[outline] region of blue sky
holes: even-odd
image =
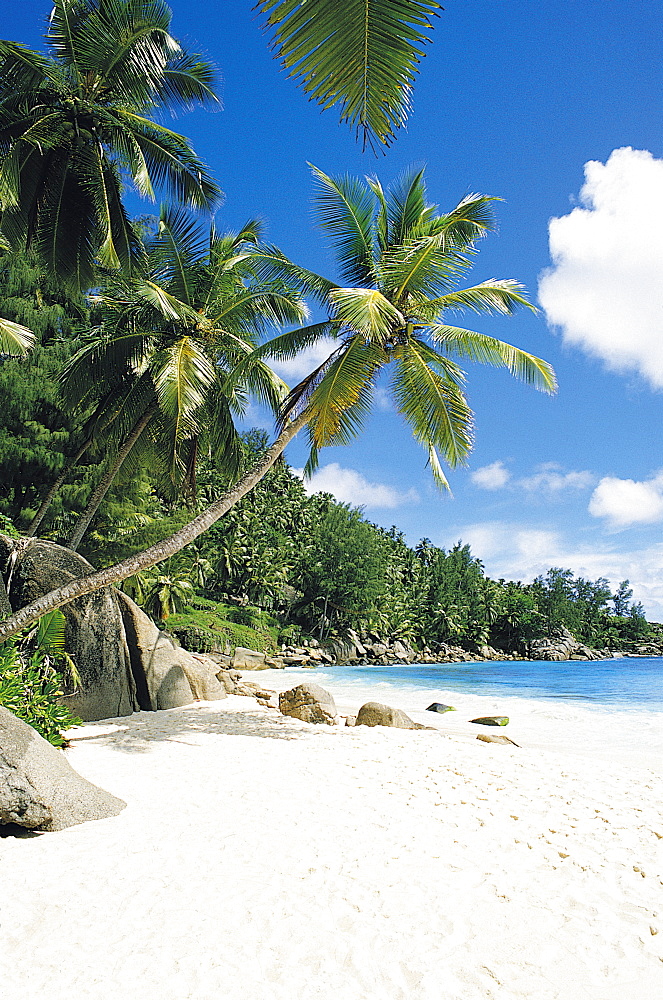
[[[589,577],[606,576],[615,584],[627,576],[650,616],[663,621],[663,455],[661,449],[663,366],[663,4],[655,0],[568,0],[561,4],[536,4],[529,0],[446,0],[418,79],[411,122],[385,157],[365,153],[331,111],[322,115],[278,68],[247,0],[171,0],[175,36],[213,59],[222,73],[223,110],[185,115],[176,123],[212,168],[227,196],[216,223],[230,229],[257,215],[267,220],[270,239],[296,260],[335,278],[333,258],[314,222],[309,160],[328,173],[377,174],[387,183],[409,165],[426,163],[430,199],[447,210],[472,190],[498,196],[498,232],[485,240],[470,279],[516,277],[542,307],[539,314],[465,322],[550,360],[557,372],[561,389],[553,399],[515,382],[505,372],[471,367],[467,391],[476,416],[476,445],[467,468],[450,471],[453,496],[440,494],[433,485],[424,457],[381,391],[364,434],[351,447],[324,450],[314,484],[364,508],[369,519],[386,526],[397,523],[412,544],[425,535],[441,546],[468,540],[491,576],[528,580],[555,564]],[[3,11],[3,35],[38,47],[49,0],[22,0]],[[292,445],[287,456],[295,467],[305,464],[304,442]]]

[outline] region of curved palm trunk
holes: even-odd
[[[94,491],[85,510],[80,516],[66,545],[71,550],[76,551],[83,537],[115,478],[124,461],[148,424],[158,410],[156,403],[146,411],[136,424],[118,452],[114,461],[104,475]]]
[[[26,532],[26,536],[31,537],[35,535],[43,520],[53,500],[70,473],[93,442],[94,438],[91,435],[67,464],[50,488],[47,493],[35,516],[31,522]]]
[[[67,604],[73,600],[106,586],[115,584],[134,574],[149,568],[178,552],[214,524],[261,480],[280,456],[287,445],[308,421],[309,415],[305,412],[285,426],[271,446],[249,471],[217,501],[172,536],[115,565],[79,578],[43,596],[0,623],[0,641],[16,633],[48,611]]]

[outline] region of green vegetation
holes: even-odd
[[[407,175],[386,192],[376,180],[365,184],[351,178],[332,179],[316,169],[320,221],[335,245],[342,279],[354,285],[346,288],[289,261],[276,248],[262,246],[255,231],[202,244],[199,229],[180,213],[166,212],[146,250],[147,272],[138,280],[99,274],[101,293],[93,297],[114,315],[102,315],[100,333],[75,356],[64,375],[77,407],[93,409],[92,425],[121,428],[107,467],[66,544],[76,548],[129,453],[164,499],[163,466],[167,465],[170,492],[193,485],[204,458],[227,470],[239,469],[232,417],[250,393],[278,409],[279,435],[238,479],[230,477],[193,519],[135,556],[61,587],[0,624],[0,636],[7,636],[53,607],[146,570],[181,551],[230,512],[260,482],[298,431],[306,426],[311,444],[307,471],[316,467],[320,447],[346,443],[359,432],[371,405],[375,380],[380,372],[389,368],[396,407],[425,448],[435,481],[446,488],[442,460],[453,467],[465,459],[472,444],[472,415],[463,388],[466,376],[458,361],[470,361],[506,367],[513,375],[548,393],[555,390],[555,374],[546,362],[493,337],[445,324],[445,312],[508,313],[527,303],[517,282],[496,279],[463,289],[455,288],[459,276],[468,270],[478,242],[491,228],[490,198],[471,195],[446,215],[427,202],[422,171]],[[290,358],[326,334],[339,343],[330,356],[285,397],[264,358]],[[256,348],[254,338],[268,326],[290,324],[304,309],[296,290],[316,298],[328,311],[329,320],[283,333]],[[138,441],[147,443],[136,457]]]
[[[164,189],[178,202],[199,208],[213,208],[221,193],[186,139],[152,119],[163,108],[175,110],[215,100],[213,68],[198,56],[187,53],[170,33],[170,9],[158,0],[53,0],[46,38],[49,53],[46,57],[12,41],[0,41],[0,196],[1,200],[0,233],[14,250],[35,249],[46,272],[75,291],[84,291],[96,284],[98,264],[131,272],[140,262],[140,243],[122,202],[125,173],[142,196],[155,201],[155,190]]]
[[[425,539],[412,549],[396,528],[386,531],[328,495],[309,496],[281,457],[287,443],[306,427],[313,470],[321,447],[346,443],[362,429],[378,374],[388,369],[396,408],[425,449],[437,485],[447,487],[443,466],[463,462],[472,446],[472,414],[464,391],[466,362],[496,365],[546,393],[555,391],[555,374],[546,362],[495,338],[448,324],[448,313],[504,314],[529,305],[520,284],[508,278],[457,288],[492,226],[492,197],[471,195],[447,213],[427,201],[423,170],[407,173],[388,189],[376,179],[333,178],[313,167],[320,225],[337,253],[338,280],[316,274],[264,242],[258,222],[226,235],[187,214],[187,208],[210,211],[221,193],[187,139],[155,121],[162,112],[216,101],[214,68],[184,50],[170,32],[171,11],[162,0],[53,0],[44,56],[12,41],[0,45],[0,528],[54,539],[80,551],[103,570],[80,578],[0,623],[0,637],[13,636],[48,612],[31,634],[2,647],[1,701],[31,720],[56,744],[68,715],[56,702],[76,671],[63,649],[57,606],[102,586],[119,583],[190,649],[207,650],[243,645],[273,651],[284,639],[342,637],[351,628],[433,649],[450,642],[476,651],[485,643],[524,653],[532,640],[563,625],[588,643],[615,648],[651,634],[625,580],[614,595],[604,580],[586,581],[557,568],[530,584],[490,580],[466,544],[444,551]],[[381,0],[344,6],[322,0],[313,6],[265,0],[257,5],[273,32],[274,47],[312,99],[339,112],[369,143],[388,144],[406,117],[413,75],[438,2]],[[336,342],[328,358],[290,391],[268,366],[268,359],[288,360],[325,336]],[[239,437],[235,423],[252,397],[272,407],[279,428],[272,444],[258,431]],[[156,218],[128,219],[123,200],[129,185],[151,202],[160,187],[174,202]],[[308,326],[306,299],[316,303],[326,318]]]
[[[273,46],[291,76],[299,80],[305,92],[323,108],[339,106],[341,119],[357,129],[365,144],[390,144],[397,129],[406,123],[411,103],[410,94],[418,63],[424,54],[422,48],[430,39],[433,18],[443,7],[435,0],[375,0],[339,5],[337,0],[316,0],[315,5],[298,3],[291,0],[262,0],[256,5],[266,17],[266,25],[273,30]]]
[[[168,630],[189,650],[203,652],[214,651],[228,653],[237,646],[269,652],[276,652],[280,629],[277,619],[263,609],[248,605],[230,605],[199,597],[194,599],[184,612],[173,614],[167,621]]]
[[[324,640],[347,634],[348,629],[407,640],[417,649],[438,649],[441,643],[458,645],[475,652],[486,644],[525,656],[529,643],[563,626],[590,646],[619,650],[651,636],[640,606],[632,604],[627,580],[613,594],[606,581],[575,578],[569,570],[553,569],[530,584],[488,579],[480,562],[462,542],[445,551],[425,539],[410,548],[396,527],[386,530],[367,521],[360,512],[324,493],[308,496],[301,481],[281,459],[259,484],[193,544],[162,563],[158,572],[140,573],[126,580],[123,587],[189,649],[226,651],[236,645],[273,651],[279,642],[306,636]],[[162,502],[144,527],[105,545],[107,554],[139,552],[146,541],[170,530],[177,520],[191,515],[181,501]],[[209,494],[223,490],[230,477],[207,462],[199,469],[197,505],[204,506]],[[255,431],[241,437],[240,469],[251,465],[264,442],[264,434]],[[91,534],[84,539],[82,553],[91,558],[99,544]]]
[[[0,645],[0,704],[33,727],[55,747],[65,746],[63,732],[81,721],[59,702],[68,684],[76,684],[78,677],[74,666],[64,650],[64,616],[58,611],[54,611],[40,621],[37,627],[20,641],[9,640]]]

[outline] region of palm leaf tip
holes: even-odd
[[[0,317],[0,353],[11,356],[25,356],[34,345],[35,341],[35,337],[32,331],[21,325]]]
[[[367,146],[389,145],[394,140],[396,130],[405,124],[411,107],[411,88],[423,51],[422,46],[429,41],[433,25],[432,19],[443,7],[435,0],[358,0],[346,5],[340,17],[338,0],[262,0],[255,6],[265,18],[265,28],[273,31],[272,47],[291,77],[298,79],[309,97],[325,109],[337,106],[342,121],[356,128]]]

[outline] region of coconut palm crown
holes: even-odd
[[[487,335],[449,324],[447,314],[457,312],[510,314],[520,306],[532,309],[518,281],[490,279],[462,290],[455,286],[472,265],[478,242],[492,227],[491,196],[469,195],[446,215],[427,202],[423,170],[411,172],[386,191],[376,179],[332,178],[314,167],[319,221],[336,248],[343,286],[303,269],[293,267],[273,254],[264,257],[263,271],[295,277],[330,313],[327,322],[281,335],[259,349],[262,356],[288,358],[326,333],[339,343],[330,356],[291,391],[281,414],[283,423],[305,411],[311,448],[308,473],[315,468],[320,447],[347,443],[358,433],[369,411],[376,380],[385,368],[390,372],[390,387],[398,410],[410,425],[415,438],[427,448],[432,472],[439,486],[448,487],[440,459],[452,467],[464,462],[472,446],[472,414],[464,392],[465,374],[458,362],[471,361],[506,367],[515,376],[550,394],[557,388],[552,366],[533,355]]]
[[[250,398],[255,398],[278,411],[289,388],[261,359],[251,357],[262,336],[303,320],[308,314],[299,291],[279,280],[264,281],[255,274],[253,259],[263,248],[260,223],[253,219],[237,232],[221,233],[200,224],[182,209],[163,208],[156,232],[145,243],[145,272],[130,278],[108,272],[106,281],[91,298],[102,325],[90,332],[89,341],[71,360],[61,376],[62,391],[72,410],[88,414],[84,437],[92,435],[110,457],[110,469],[74,536],[75,545],[121,465],[128,458],[162,472],[162,484],[176,491],[194,488],[197,455],[202,447],[231,476],[240,469],[241,449],[233,418],[243,413]],[[246,358],[241,380],[227,378]]]
[[[215,101],[213,68],[203,58],[187,53],[170,33],[171,9],[161,0],[54,0],[46,37],[49,54],[43,55],[15,42],[0,41],[0,234],[15,248],[34,246],[46,270],[73,288],[80,291],[95,285],[94,263],[130,270],[141,248],[122,203],[123,184],[129,180],[139,195],[154,201],[156,188],[164,188],[177,203],[208,209],[219,200],[220,191],[186,138],[156,122],[152,116],[162,108],[178,109]]]

